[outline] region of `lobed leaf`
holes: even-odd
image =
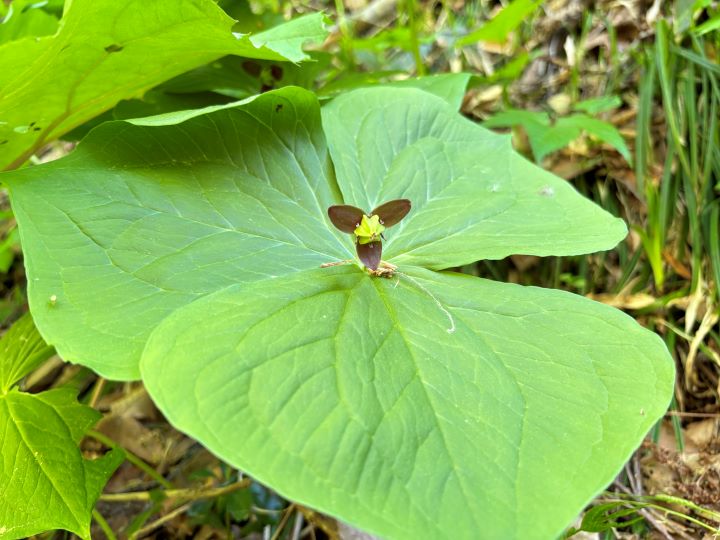
[[[38,394],[23,393],[11,385],[47,358],[53,352],[41,339],[28,314],[13,325],[0,342],[0,434],[0,535],[0,539],[24,538],[47,530],[65,529],[89,540],[91,511],[109,477],[123,459],[122,451],[114,451],[96,460],[85,460],[77,445],[84,434],[101,416],[98,412],[75,401],[74,390],[70,388],[55,389]]]

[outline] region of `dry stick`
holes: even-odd
[[[303,514],[300,512],[296,512],[296,517],[290,539],[293,540],[299,540],[301,533],[304,520]]]
[[[98,377],[93,388],[92,394],[89,403],[89,407],[95,408],[103,390],[106,383],[106,379],[102,377]]]
[[[186,503],[168,513],[146,526],[140,529],[130,536],[130,540],[135,540],[159,527],[165,523],[186,512],[192,505],[192,503]]]
[[[228,485],[214,488],[204,489],[200,488],[176,489],[168,489],[161,492],[167,498],[193,501],[201,499],[218,497],[250,486],[252,481],[249,477]],[[107,502],[146,501],[150,501],[157,492],[144,491],[136,492],[109,494],[104,494],[100,496],[100,500]]]
[[[666,416],[693,417],[700,418],[720,418],[720,413],[700,413],[692,412],[672,411],[668,411],[663,415]]]
[[[352,263],[353,261],[349,259],[346,260],[336,261],[321,264],[319,268],[325,268],[330,267],[339,266]]]
[[[638,488],[633,472],[630,467],[630,463],[625,463],[624,468],[625,473],[630,484],[629,492],[635,495],[641,495]]]
[[[641,467],[639,454],[637,450],[633,455],[632,462],[633,466],[633,470],[636,482],[637,488],[636,495],[642,496],[644,488],[643,483]]]
[[[254,505],[251,505],[251,509],[253,512],[265,515],[272,516],[283,512],[285,510],[278,510],[262,508]]]
[[[280,535],[284,528],[287,522],[295,509],[295,505],[291,503],[291,505],[287,507],[286,511],[276,529],[270,540],[278,540]]]
[[[719,315],[709,308],[702,320],[699,328],[691,340],[685,364],[685,380],[686,388],[691,388],[694,363],[700,346],[709,332],[720,319]]]

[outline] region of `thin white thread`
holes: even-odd
[[[397,274],[405,277],[411,281],[421,290],[431,297],[437,306],[447,317],[450,323],[451,327],[445,330],[449,333],[454,333],[456,329],[455,323],[454,319],[452,315],[442,304],[428,289],[415,279],[409,275],[399,271],[396,271]],[[398,280],[395,286],[399,283],[399,278]]]

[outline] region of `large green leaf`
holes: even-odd
[[[557,533],[612,477],[668,403],[673,383],[672,364],[659,339],[619,312],[572,295],[431,272],[474,260],[516,253],[579,253],[609,248],[625,234],[624,224],[582,198],[568,185],[512,153],[507,140],[461,118],[444,99],[413,88],[362,89],[346,94],[320,111],[315,96],[297,88],[284,88],[240,103],[134,121],[105,124],[91,133],[74,154],[57,162],[5,174],[25,249],[31,307],[42,332],[66,359],[82,363],[116,379],[143,376],[154,399],[173,422],[226,459],[289,496],[385,536],[404,538],[432,537],[547,538]],[[325,215],[328,206],[342,201],[366,208],[398,196],[411,198],[414,207],[402,223],[386,231],[385,259],[400,266],[392,280],[370,277],[356,265],[320,269],[320,264],[353,258],[352,238],[333,229]]]
[[[57,29],[59,19],[42,9],[44,3],[30,0],[14,0],[8,7],[0,2],[0,44],[27,36],[32,36],[36,37],[53,34]]]
[[[564,292],[530,288],[409,267],[391,280],[373,279],[355,267],[303,271],[289,279],[235,285],[178,310],[156,329],[143,356],[143,377],[150,392],[170,420],[228,460],[290,498],[327,511],[381,535],[393,538],[554,538],[595,494],[603,489],[665,408],[673,380],[673,369],[661,340],[615,309]],[[643,373],[642,386],[634,377]]]
[[[438,269],[463,265],[481,259],[498,259],[512,254],[549,255],[570,255],[609,249],[626,235],[625,224],[577,194],[567,182],[534,166],[513,151],[508,138],[498,136],[461,117],[441,99],[418,90],[393,91],[385,89],[368,89],[343,95],[323,109],[324,124],[345,202],[368,210],[387,200],[403,197],[412,199],[414,211],[394,229],[386,244],[385,254],[395,262],[419,265]]]
[[[51,529],[65,529],[85,538],[90,538],[90,513],[107,480],[123,458],[122,451],[114,451],[99,459],[91,461],[84,459],[77,445],[86,430],[100,418],[99,412],[75,402],[74,390],[65,387],[33,395],[21,392],[12,385],[51,353],[52,349],[43,343],[29,316],[25,316],[12,327],[0,342],[0,428],[0,522],[0,539],[24,538]]]
[[[30,36],[0,46],[0,169],[18,167],[44,143],[57,137],[113,106],[122,99],[140,96],[148,89],[183,72],[228,54],[282,61],[299,61],[306,57],[300,48],[305,41],[322,39],[325,33],[321,13],[304,17],[253,36],[232,35],[233,20],[210,0],[154,0],[150,2],[143,0],[73,0],[68,6],[57,35],[39,38]]]
[[[73,155],[47,166],[18,170],[15,181],[7,174],[15,200],[16,219],[26,224],[21,231],[28,271],[30,301],[38,326],[64,359],[85,364],[112,379],[138,378],[138,359],[149,333],[170,312],[203,295],[242,281],[278,276],[352,257],[351,244],[327,225],[324,209],[340,200],[329,165],[316,102],[312,94],[291,88],[263,95],[234,108],[221,108],[212,114],[178,113],[139,121],[154,127],[109,122],[94,131]],[[45,170],[55,169],[48,183]]]

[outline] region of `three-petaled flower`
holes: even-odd
[[[381,262],[383,232],[403,219],[411,209],[411,202],[407,199],[398,199],[380,205],[368,213],[356,207],[348,205],[336,205],[328,208],[328,215],[334,226],[343,232],[349,233],[354,235],[357,255],[362,263],[371,271],[376,271]]]

